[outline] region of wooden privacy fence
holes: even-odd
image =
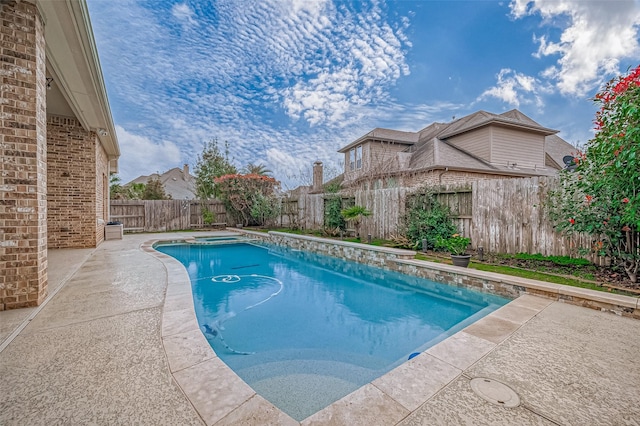
[[[501,253],[541,253],[545,255],[577,255],[578,248],[591,246],[592,237],[583,235],[567,238],[555,231],[544,208],[549,188],[557,184],[556,178],[533,177],[523,178],[480,180],[473,183],[470,188],[457,189],[453,188],[436,190],[435,197],[441,203],[449,207],[460,231],[471,238],[473,249],[482,246],[486,252]],[[227,217],[223,203],[217,200],[204,202],[195,200],[129,201],[111,200],[111,220],[123,222],[125,231],[159,232],[186,229],[203,228],[203,207],[214,213],[214,223],[234,226]],[[405,211],[406,199],[412,194],[405,188],[390,188],[355,192],[354,197],[343,198],[372,210],[372,216],[363,219],[360,232],[365,236],[369,234],[376,238],[388,238],[398,233]],[[325,200],[336,195],[322,194],[303,194],[294,199],[284,198],[282,202],[282,215],[274,222],[280,226],[299,227],[303,229],[323,229],[325,217]]]
[[[593,237],[585,234],[567,237],[555,231],[545,208],[549,188],[557,185],[557,179],[548,177],[479,180],[465,188],[434,189],[436,199],[442,204],[449,207],[458,229],[472,240],[472,248],[482,246],[486,252],[515,254],[520,252],[539,253],[546,255],[569,255],[576,256],[580,247],[591,247]],[[400,231],[402,217],[405,212],[406,199],[413,193],[403,188],[356,191],[355,196],[356,204],[361,205],[372,211],[372,216],[363,219],[361,229],[363,235],[370,234],[374,237],[388,238]],[[313,212],[314,219],[303,223],[313,224],[318,229],[321,225],[317,212]],[[602,259],[592,258],[598,263]]]
[[[204,202],[188,200],[111,200],[110,207],[110,220],[122,222],[124,231],[131,232],[160,232],[199,228],[204,226],[202,211],[205,207],[214,214],[214,223],[226,223],[226,213],[223,203],[217,200]]]
[[[392,188],[388,189],[383,189],[363,191],[357,191],[355,194],[355,201],[356,205],[364,206],[373,213],[372,215],[363,219],[360,229],[363,237],[370,233],[374,238],[378,237],[387,238],[398,233],[398,228],[403,216],[405,212],[405,203],[407,192],[405,188]]]
[[[299,220],[299,224],[302,229],[321,229],[324,225],[324,194],[304,194],[298,198]]]
[[[593,237],[586,234],[577,235],[570,238],[563,236],[554,229],[545,207],[549,189],[558,184],[557,178],[541,177],[530,178],[485,180],[474,182],[472,187],[473,199],[473,208],[471,226],[472,247],[482,246],[486,251],[501,253],[540,253],[544,255],[569,255],[576,256],[579,247],[591,247]]]
[[[372,212],[372,216],[362,219],[361,231],[363,235],[370,234],[375,237],[388,238],[401,232],[403,217],[406,211],[407,198],[413,193],[405,188],[391,188],[366,191],[356,191],[355,196],[356,204],[364,206]],[[443,189],[438,192],[434,193],[436,200],[449,208],[455,223],[460,231],[469,237],[472,219],[472,193],[470,187],[462,189]]]

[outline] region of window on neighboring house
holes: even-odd
[[[353,148],[349,152],[349,170],[353,171],[354,170],[362,168],[362,145],[358,145],[357,147]]]

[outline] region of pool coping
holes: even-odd
[[[167,271],[167,286],[163,310],[161,336],[170,369],[174,379],[206,424],[268,424],[299,425],[366,423],[375,424],[396,424],[414,411],[514,333],[522,326],[555,301],[567,302],[623,314],[619,311],[605,306],[613,304],[632,316],[638,318],[639,299],[635,298],[531,280],[423,261],[404,259],[392,260],[400,268],[409,267],[455,278],[457,286],[468,277],[480,280],[491,288],[496,283],[526,290],[511,302],[470,325],[386,374],[299,422],[293,419],[260,396],[219,359],[200,330],[195,314],[190,282],[186,269],[175,258],[154,250],[153,245],[169,239],[153,239],[142,244],[141,249],[161,261]],[[342,242],[339,242],[362,250],[361,244]],[[301,236],[310,241],[325,240],[315,237]],[[169,240],[190,242],[192,237]]]

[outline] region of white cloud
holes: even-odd
[[[500,71],[496,77],[497,81],[497,85],[489,89],[485,90],[477,100],[478,101],[484,100],[489,97],[494,97],[513,106],[518,107],[522,104],[529,104],[535,102],[536,106],[543,107],[543,101],[539,93],[543,90],[540,82],[533,77],[505,68]]]
[[[162,173],[174,167],[178,167],[182,165],[180,149],[176,144],[168,141],[163,141],[155,142],[144,136],[137,135],[129,132],[121,126],[116,125],[116,130],[122,154],[119,161],[120,176],[124,184],[141,175],[149,175],[157,172]]]
[[[290,3],[290,8],[294,14],[298,14],[302,11],[305,11],[315,16],[318,16],[326,5],[329,0],[288,0],[289,5]]]
[[[547,56],[559,55],[556,65],[547,68],[541,75],[554,81],[562,94],[583,96],[594,89],[598,84],[623,70],[618,70],[623,59],[636,58],[640,52],[638,31],[640,23],[640,6],[636,0],[600,1],[562,0],[547,1],[541,0],[512,0],[510,5],[512,16],[517,19],[529,15],[539,14],[544,20],[543,25],[561,29],[561,34],[555,41],[546,35],[533,38],[540,45],[534,56],[540,58]]]
[[[188,26],[192,26],[197,24],[197,21],[194,19],[195,15],[194,11],[188,4],[184,3],[179,3],[172,6],[171,12],[172,14],[181,24]]]
[[[402,33],[407,24],[404,22],[400,30],[394,31],[381,17],[379,8],[375,6],[357,15],[343,8],[328,10],[322,25],[306,26],[307,32],[301,35],[308,43],[307,50],[320,52],[319,56],[301,64],[301,72],[312,77],[298,80],[293,86],[284,90],[282,103],[287,114],[294,119],[302,118],[312,125],[325,125],[343,127],[352,123],[354,118],[350,113],[354,106],[373,102],[384,95],[386,89],[402,76],[410,73],[404,57],[405,39]],[[277,43],[284,45],[291,44],[284,36]]]
[[[376,126],[394,111],[400,114],[403,108],[393,109],[390,90],[399,78],[409,73],[404,51],[409,44],[405,33],[409,20],[385,16],[378,2],[358,4],[320,0],[219,0],[205,7],[203,2],[158,3],[164,10],[149,10],[150,3],[131,0],[93,1],[91,6],[98,9],[94,26],[114,116],[121,127],[119,136],[122,153],[120,168],[123,179],[181,166],[184,161],[194,165],[204,141],[216,138],[221,142],[229,141],[230,157],[238,167],[257,162],[264,163],[279,178],[320,160],[328,167],[339,160],[338,149]],[[178,31],[192,25],[197,25],[197,31]],[[284,157],[277,152],[289,153],[291,157]]]

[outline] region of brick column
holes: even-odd
[[[0,194],[0,310],[39,305],[46,296],[47,277],[46,172],[46,83],[44,25],[35,5],[24,1],[12,1],[0,3]]]

